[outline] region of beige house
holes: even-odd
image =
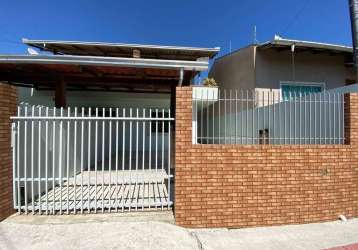
[[[291,93],[309,93],[344,86],[355,82],[353,71],[352,56],[352,48],[345,46],[313,42],[284,39],[276,35],[274,40],[260,44],[254,44],[240,49],[216,59],[209,73],[209,77],[213,77],[222,89],[244,89],[255,90],[260,93],[271,91],[277,92],[277,98],[284,99]]]

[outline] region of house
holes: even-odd
[[[0,55],[0,82],[17,87],[17,114],[12,114],[13,180],[13,207],[20,212],[47,214],[92,211],[121,211],[135,209],[169,209],[173,204],[173,193],[172,182],[174,170],[173,154],[175,130],[175,90],[177,86],[187,86],[192,83],[199,72],[208,70],[209,60],[218,53],[219,48],[203,48],[151,45],[93,42],[34,40],[23,39],[23,43],[30,46],[29,55]]]
[[[244,89],[255,90],[261,93],[271,90],[278,92],[277,95],[286,100],[290,94],[318,92],[327,89],[331,89],[351,84],[356,82],[352,60],[352,48],[347,46],[305,41],[284,39],[276,35],[273,40],[263,43],[250,45],[232,52],[216,59],[208,75],[214,78],[221,88],[226,89]]]
[[[249,91],[241,92],[191,85],[198,73],[208,69],[209,62],[218,52],[219,48],[202,48],[100,43],[67,41],[23,40],[28,45],[39,49],[41,54],[32,50],[30,55],[0,55],[0,220],[16,212],[22,214],[52,215],[159,210],[174,210],[176,224],[187,227],[241,227],[318,222],[337,219],[341,214],[349,218],[358,216],[358,185],[357,181],[358,129],[358,93],[358,85],[346,86],[330,93],[322,92],[268,104],[258,107]],[[314,52],[326,57],[325,64],[349,52],[331,48],[327,56],[327,45],[321,50],[315,47]],[[251,68],[243,71],[253,79],[257,78]],[[306,79],[300,81],[323,82],[322,78]],[[334,88],[330,81],[325,81],[325,87]],[[258,57],[253,57],[251,61],[259,61]],[[257,86],[252,84],[251,93]],[[23,87],[33,89],[27,91]]]

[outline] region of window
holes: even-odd
[[[296,96],[303,96],[308,94],[321,92],[323,90],[324,84],[322,83],[296,83],[292,82],[294,83],[281,83],[281,87],[282,97],[283,100],[288,100],[293,97]]]

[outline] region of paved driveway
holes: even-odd
[[[351,244],[358,242],[358,219],[353,219],[346,222],[335,222],[299,225],[228,230],[224,229],[212,229],[188,230],[174,225],[172,214],[168,212],[161,213],[153,212],[149,213],[117,214],[93,215],[45,216],[14,216],[0,223],[0,249],[305,249],[321,249]]]

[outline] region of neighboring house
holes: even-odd
[[[260,44],[253,44],[237,50],[216,59],[209,73],[209,77],[213,77],[222,89],[254,89],[258,92],[264,92],[270,90],[276,90],[281,93],[279,98],[288,99],[290,94],[301,94],[313,92],[318,92],[322,90],[335,88],[355,83],[352,60],[352,47],[322,43],[284,39],[276,35],[274,40]]]

